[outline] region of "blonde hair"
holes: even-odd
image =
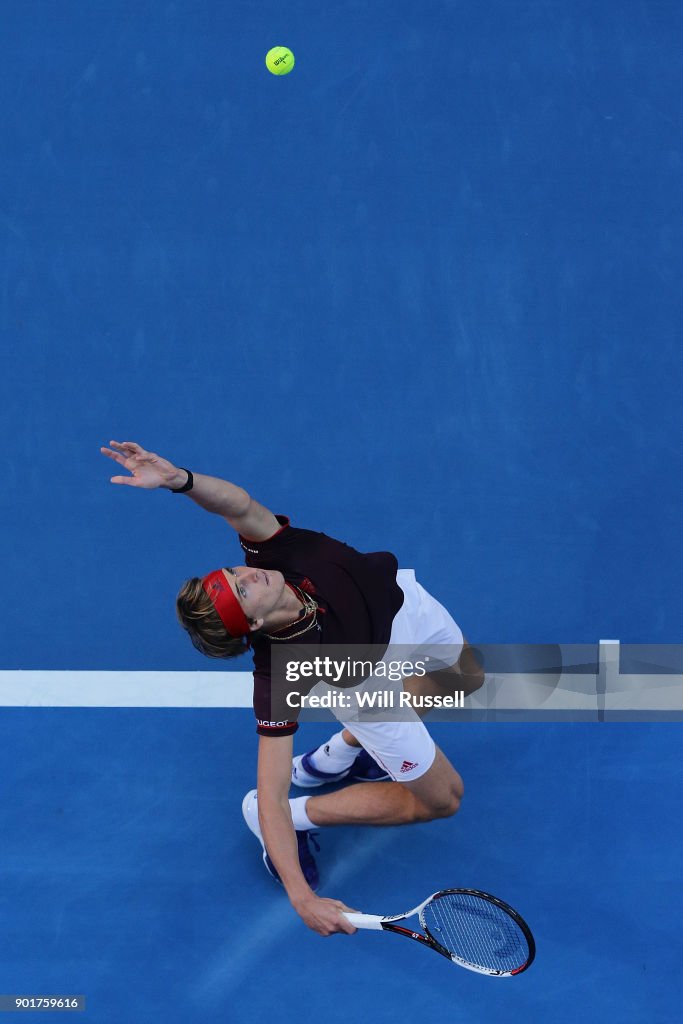
[[[244,637],[233,637],[227,632],[212,603],[202,586],[202,578],[195,577],[185,582],[178,593],[176,600],[176,611],[179,622],[189,635],[194,647],[206,656],[214,658],[229,658],[238,656],[246,651],[247,645]]]

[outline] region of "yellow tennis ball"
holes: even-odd
[[[266,65],[269,71],[274,74],[279,76],[287,74],[293,70],[295,63],[295,59],[293,53],[286,47],[278,46],[270,49],[267,54],[265,60]]]

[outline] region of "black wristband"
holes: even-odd
[[[188,474],[188,479],[184,486],[176,489],[170,488],[172,493],[183,493],[191,490],[193,486],[193,476],[192,472],[184,467],[178,467]]]

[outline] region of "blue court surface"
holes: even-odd
[[[254,784],[252,719],[248,710],[6,709],[1,720],[3,888],[0,910],[3,935],[2,991],[83,993],[87,998],[86,1019],[101,1022],[296,1020],[299,1012],[337,1022],[368,1016],[386,1022],[401,1014],[426,1014],[438,1020],[577,1021],[669,1022],[677,1019],[676,971],[680,914],[680,733],[677,725],[455,725],[434,725],[435,737],[461,771],[467,789],[461,812],[453,819],[405,828],[345,828],[320,830],[322,892],[370,913],[400,913],[441,887],[472,886],[493,892],[519,908],[533,929],[538,949],[536,962],[518,979],[485,978],[463,970],[401,938],[369,932],[323,939],[306,929],[262,866],[260,848],[240,818],[241,797]],[[324,724],[306,725],[308,742],[326,737]]]
[[[335,1],[169,0],[5,0],[0,35],[0,337],[0,501],[3,589],[0,635],[0,994],[84,994],[88,1022],[386,1021],[424,1016],[438,1021],[665,1024],[680,1019],[675,983],[680,943],[680,725],[670,721],[436,722],[433,734],[466,780],[465,801],[453,819],[404,828],[321,830],[322,892],[371,913],[399,913],[443,886],[489,889],[519,909],[536,933],[537,961],[518,979],[480,978],[394,935],[321,938],[306,929],[267,874],[240,814],[241,797],[255,784],[256,737],[252,712],[229,693],[250,662],[212,663],[195,651],[175,621],[174,598],[183,579],[241,560],[227,525],[183,496],[114,487],[100,445],[131,439],[183,466],[237,482],[273,511],[367,551],[391,550],[451,612],[471,642],[483,644],[680,644],[683,601],[681,351],[683,8],[666,0]],[[226,697],[203,706],[179,692],[174,673],[203,673]],[[266,71],[265,52],[280,43],[293,49],[297,67],[281,79]],[[295,737],[297,753],[311,748],[331,730],[306,722]],[[160,673],[157,703],[137,700],[140,675]],[[83,690],[81,673],[92,673],[97,700]]]

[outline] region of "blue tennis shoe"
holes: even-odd
[[[312,760],[312,756],[318,748],[307,753],[294,757],[292,763],[292,783],[303,788],[310,788],[340,781],[349,776],[351,768],[346,769],[340,773],[333,773],[322,771],[314,767]]]
[[[350,769],[350,777],[356,781],[365,782],[384,781],[390,778],[389,774],[369,755],[365,749],[361,749]]]
[[[319,748],[308,752],[308,753],[294,757],[292,764],[292,784],[302,788],[311,788],[337,782],[347,778],[365,782],[387,780],[389,776],[366,751],[362,748],[350,767],[340,773],[332,773],[323,771],[315,767],[312,762],[312,757]]]

